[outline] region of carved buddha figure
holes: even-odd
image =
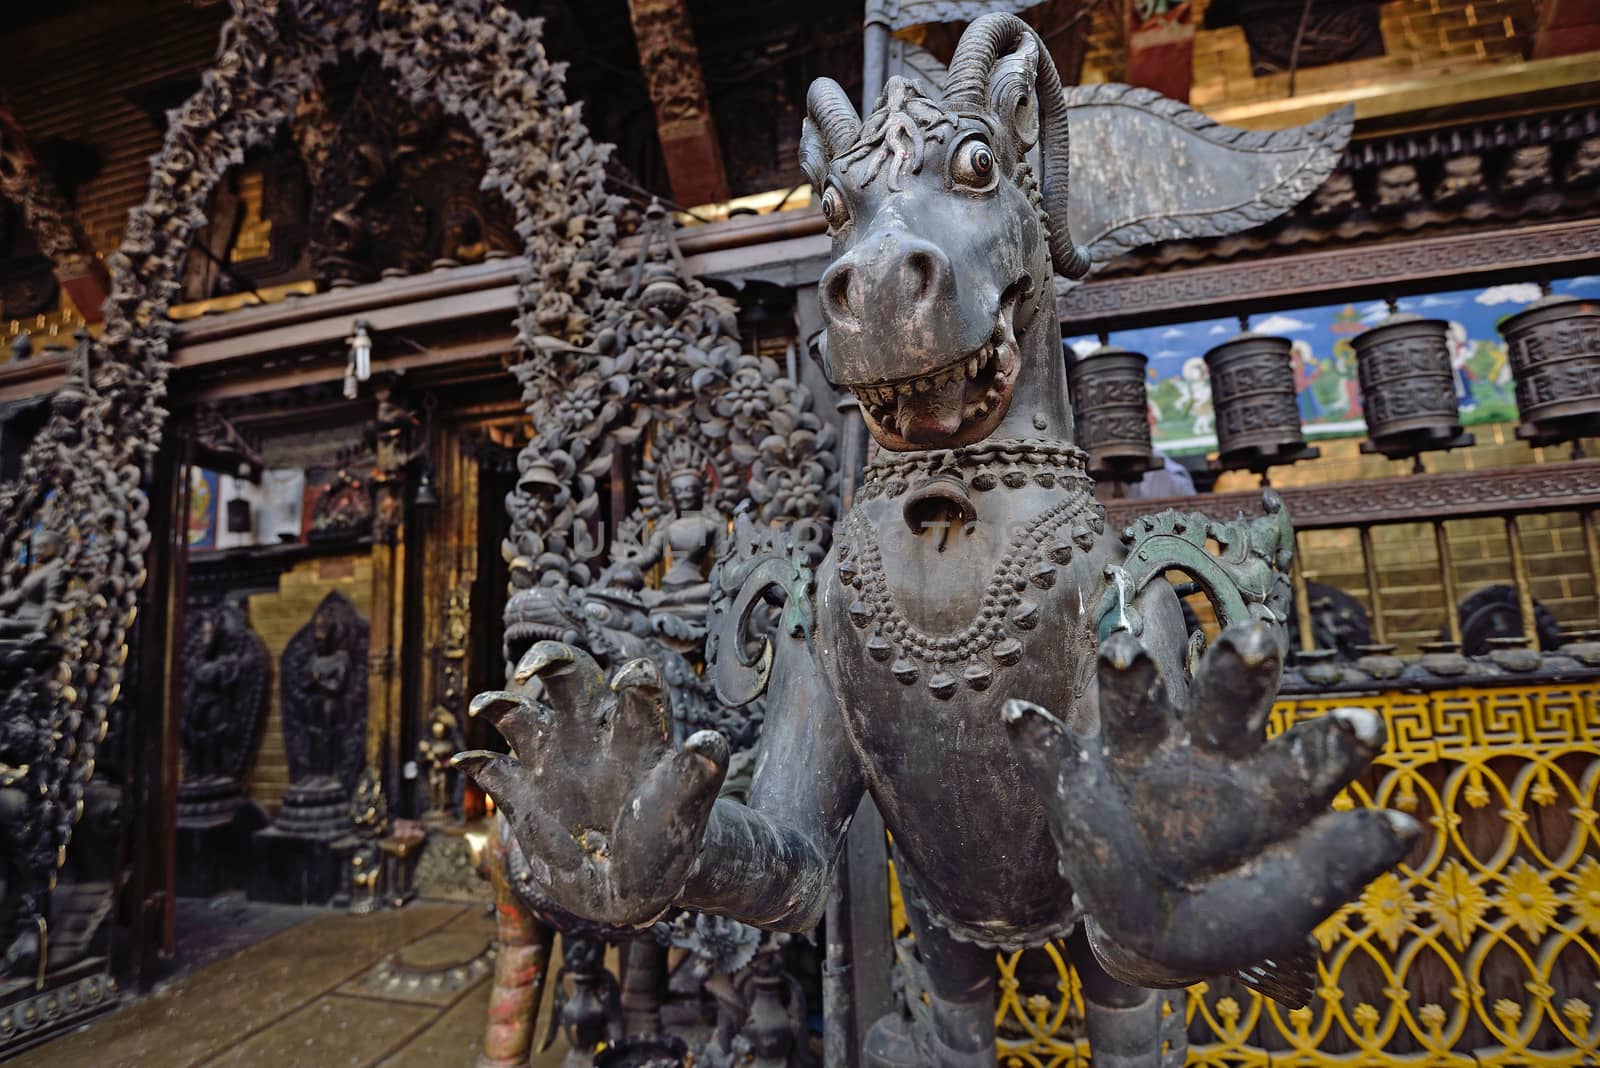
[[[659,606],[703,609],[708,605],[710,589],[706,575],[722,544],[727,526],[721,516],[704,509],[705,484],[702,472],[693,468],[672,472],[670,489],[676,515],[653,535],[650,545],[651,564],[667,557],[669,564],[660,586]]]
[[[625,556],[604,575],[601,583],[639,590],[640,599],[653,614],[676,616],[698,628],[703,626],[712,590],[707,577],[726,540],[727,520],[705,505],[707,482],[704,458],[690,444],[679,439],[667,447],[668,493],[673,511],[661,517],[642,549]],[[643,572],[663,562],[667,565],[658,589],[644,588]]]

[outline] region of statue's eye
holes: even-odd
[[[984,141],[976,137],[959,144],[952,163],[952,176],[957,183],[976,188],[987,188],[995,178],[996,164],[992,148]]]
[[[823,191],[820,207],[830,228],[836,230],[842,228],[848,220],[848,212],[841,194],[834,187],[830,186]]]

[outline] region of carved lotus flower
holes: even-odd
[[[1520,927],[1529,941],[1537,941],[1555,917],[1561,903],[1548,883],[1546,875],[1523,859],[1509,873],[1503,890],[1495,902],[1505,915]]]
[[[788,462],[784,458],[765,455],[753,465],[751,479],[748,489],[751,498],[760,505],[763,518],[782,518],[795,519],[818,518],[826,515],[827,503],[824,499],[826,472],[821,464],[810,460]]]
[[[556,399],[551,413],[568,436],[585,438],[592,436],[613,422],[621,412],[615,380],[604,380],[591,376],[584,376],[575,381]]]
[[[751,357],[741,357],[725,389],[714,403],[714,411],[745,431],[765,423],[774,406],[774,388],[762,373],[758,361]]]

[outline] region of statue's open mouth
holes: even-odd
[[[886,447],[900,449],[959,446],[980,440],[994,430],[1009,407],[1020,363],[1020,346],[1012,323],[1017,301],[1009,299],[1001,303],[992,335],[976,350],[926,375],[878,385],[851,386],[875,438]]]

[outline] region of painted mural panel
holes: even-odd
[[[1383,301],[1373,301],[1294,310],[1259,317],[1250,322],[1254,332],[1291,338],[1301,419],[1309,438],[1365,434],[1353,339],[1389,313]],[[1400,311],[1447,320],[1462,423],[1470,425],[1517,420],[1513,382],[1498,324],[1539,298],[1538,285],[1526,282],[1400,299]],[[1212,399],[1204,352],[1238,333],[1239,325],[1235,319],[1210,319],[1175,325],[1111,333],[1110,343],[1148,355],[1149,406],[1155,444],[1170,455],[1211,451],[1216,445]],[[1589,275],[1554,282],[1552,292],[1600,299],[1600,276]],[[1066,342],[1076,351],[1085,353],[1099,344],[1094,337],[1073,337]]]

